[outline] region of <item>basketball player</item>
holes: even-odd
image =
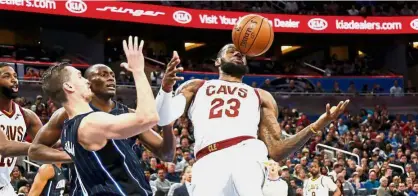
[[[13,68],[6,64],[0,64],[0,140],[0,195],[16,195],[14,190],[10,182],[10,175],[16,163],[17,156],[23,156],[27,155],[29,147],[29,143],[23,142],[26,132],[33,138],[42,126],[42,124],[38,116],[30,110],[21,107],[12,100],[17,97],[18,91],[18,80],[17,75]]]
[[[318,164],[319,163],[313,162],[310,169],[310,172],[312,176],[307,181],[306,179],[304,183],[303,194],[305,196],[314,196],[329,195],[329,192],[333,192],[333,196],[339,196],[341,195],[341,191],[337,186],[332,180],[330,177],[321,175],[320,172],[320,168]]]
[[[61,169],[61,163],[57,163],[55,164],[44,164],[40,167],[32,185],[28,196],[63,196],[64,194],[66,183],[66,179]]]
[[[91,84],[91,88],[93,95],[90,105],[95,111],[103,111],[115,115],[131,112],[135,112],[135,111],[120,103],[112,100],[116,93],[116,85],[115,74],[108,66],[101,64],[97,64],[88,68],[85,73],[85,76]],[[67,153],[58,151],[55,149],[49,147],[58,141],[60,136],[64,120],[68,119],[68,116],[64,108],[60,108],[53,114],[48,123],[43,126],[37,135],[32,144],[29,151],[29,155],[32,160],[43,162],[50,162],[59,161],[64,156],[68,156]],[[163,126],[163,138],[157,133],[151,130],[142,133],[138,136],[141,142],[157,156],[162,160],[168,162],[173,160],[175,149],[175,141],[171,125]],[[76,176],[74,168],[72,168],[70,179],[71,195],[80,195],[76,192],[80,190],[75,187],[81,188],[76,183]],[[137,179],[142,183],[148,183],[147,179]],[[61,152],[65,154],[61,156]]]
[[[137,94],[137,107],[135,113],[120,114],[115,116],[104,112],[96,112],[90,107],[89,103],[92,93],[89,87],[89,82],[81,76],[81,72],[74,68],[63,64],[57,65],[48,69],[43,78],[43,89],[50,96],[52,100],[63,105],[70,119],[65,121],[61,138],[65,150],[74,162],[78,180],[84,195],[151,195],[149,184],[145,187],[136,179],[145,179],[144,173],[138,168],[140,164],[138,158],[124,139],[131,137],[145,131],[156,125],[159,119],[156,109],[153,94],[144,71],[144,58],[142,53],[143,41],[138,45],[138,38],[129,36],[129,44],[124,41],[124,50],[128,60],[125,68],[133,73]]]
[[[228,44],[219,51],[214,65],[219,67],[220,75],[219,79],[206,81],[197,79],[188,81],[182,84],[177,90],[173,98],[172,93],[174,82],[184,79],[175,75],[183,69],[175,67],[181,62],[176,52],[169,64],[162,82],[162,88],[157,95],[157,106],[160,117],[159,126],[165,125],[185,114],[192,122],[194,127],[196,162],[193,167],[193,182],[196,186],[192,194],[200,196],[221,196],[225,195],[256,196],[262,196],[262,183],[264,179],[264,169],[261,162],[267,161],[267,152],[270,157],[278,162],[297,150],[302,146],[312,137],[344,111],[349,101],[341,102],[335,107],[326,106],[326,112],[316,121],[289,139],[281,140],[281,134],[280,125],[277,121],[278,115],[278,108],[275,100],[269,92],[261,89],[255,89],[243,83],[242,78],[248,71],[246,57],[236,49],[233,44]]]

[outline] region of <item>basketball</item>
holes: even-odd
[[[234,27],[232,33],[232,37],[233,43],[241,53],[251,57],[259,56],[263,54],[271,47],[274,37],[274,32],[272,27],[268,19],[259,15],[250,14],[241,18]]]

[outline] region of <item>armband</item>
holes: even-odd
[[[157,122],[158,126],[165,126],[171,123],[180,117],[184,112],[186,105],[186,99],[184,95],[180,94],[176,96],[172,97],[172,92],[168,93],[164,92],[161,88],[156,99],[157,105],[157,109],[160,119],[158,123]]]

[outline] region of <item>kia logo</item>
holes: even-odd
[[[192,18],[192,17],[188,12],[184,11],[180,11],[182,10],[178,11],[177,11],[173,13],[173,19],[177,22],[182,24],[186,24],[190,22],[191,22]]]
[[[410,25],[412,29],[417,30],[418,30],[418,19],[415,19],[411,21]]]
[[[326,29],[328,25],[327,21],[321,18],[314,18],[308,21],[308,26],[313,30],[321,31],[322,30]]]
[[[84,13],[87,9],[87,4],[81,0],[67,0],[66,4],[65,5],[67,10],[73,13]]]

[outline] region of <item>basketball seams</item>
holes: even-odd
[[[267,22],[270,28],[269,29],[269,36],[268,43],[262,51],[262,53],[265,53],[271,46],[273,42],[273,39],[270,43],[271,38],[272,40],[272,34],[274,37],[274,33],[272,33],[273,29],[272,31],[272,27],[268,21]]]
[[[254,18],[258,16],[256,15],[252,16],[249,20],[246,21],[244,25],[242,25],[243,29],[242,29],[240,33],[239,31],[238,40],[237,47],[238,47],[240,51],[242,51],[240,46],[241,34],[245,28],[248,23]]]
[[[244,53],[248,53],[249,50],[250,52],[250,50],[254,44],[258,37],[258,35],[260,32],[262,28],[263,23],[265,18],[264,17],[261,21],[260,26],[259,24],[259,28],[255,36],[255,40],[254,38],[253,41],[250,46],[249,48],[248,46],[248,50]]]

